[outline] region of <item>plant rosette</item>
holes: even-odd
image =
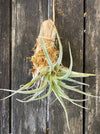
[[[95,76],[95,74],[80,73],[78,72],[72,71],[73,64],[73,60],[70,45],[69,41],[68,43],[69,47],[70,60],[70,64],[69,68],[63,66],[62,64],[63,50],[62,45],[57,29],[52,20],[47,20],[43,22],[42,23],[39,35],[37,39],[37,41],[33,49],[34,53],[34,54],[30,59],[33,64],[33,68],[31,69],[33,76],[32,80],[28,83],[16,91],[14,90],[4,90],[12,92],[10,95],[0,100],[2,100],[6,99],[18,93],[21,94],[25,94],[29,95],[26,99],[22,100],[16,99],[20,102],[29,102],[39,100],[45,98],[51,94],[52,91],[62,106],[65,112],[67,123],[68,128],[69,128],[68,115],[66,107],[64,103],[63,99],[65,99],[69,101],[75,105],[86,109],[86,108],[82,106],[75,102],[81,102],[86,100],[75,100],[66,95],[63,89],[62,88],[73,91],[74,92],[80,93],[80,94],[92,97],[98,97],[82,91],[78,89],[76,88],[78,87],[68,85],[65,83],[66,81],[74,83],[81,85],[89,86],[89,85],[73,79],[73,78],[78,77],[84,77]],[[39,95],[42,94],[47,88],[49,84],[49,88],[48,92],[44,95],[40,97]],[[59,50],[56,48],[58,47],[57,44],[59,44]],[[35,89],[32,87],[36,86],[37,88]]]

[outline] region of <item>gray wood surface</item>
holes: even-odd
[[[36,42],[39,33],[41,22],[48,18],[48,1],[50,1],[50,17],[52,20],[52,0],[28,0],[0,0],[0,88],[11,88],[16,90],[22,85],[28,82],[32,79],[32,75],[29,69],[33,66],[26,57],[30,57],[33,53],[32,48]],[[20,95],[16,95],[12,97],[11,101],[9,100],[0,101],[0,134],[10,134],[8,133],[16,134],[79,134],[100,134],[100,99],[94,98],[88,98],[89,100],[84,104],[90,109],[83,114],[83,109],[79,108],[76,106],[66,101],[65,102],[69,117],[70,132],[68,131],[66,121],[65,114],[60,104],[57,100],[54,103],[55,97],[53,94],[47,99],[42,100],[29,103],[21,103],[16,101],[16,97],[22,99],[26,96]],[[56,20],[56,24],[58,31],[60,35],[63,46],[63,65],[69,67],[69,54],[67,42],[70,41],[71,45],[72,52],[74,64],[72,70],[82,72],[84,67],[84,71],[88,73],[95,73],[97,77],[90,77],[85,79],[86,83],[90,84],[89,88],[85,87],[86,92],[90,92],[92,94],[100,96],[99,86],[100,78],[100,52],[99,54],[100,48],[100,0],[55,0]],[[72,98],[79,99],[83,99],[83,96],[69,91],[64,91]],[[0,99],[6,96],[10,93],[0,91]],[[85,16],[85,21],[83,21],[84,18],[83,13],[84,7],[86,11]],[[85,52],[85,57],[83,57],[83,52]],[[11,20],[11,12],[12,14],[12,23]],[[85,119],[83,122],[83,116],[84,115]],[[82,28],[86,25],[86,29]],[[83,36],[83,32],[85,32],[85,36]],[[47,131],[49,126],[49,133]],[[85,50],[83,47],[85,44]],[[81,81],[83,79],[77,79]],[[49,99],[49,105],[47,104]],[[84,66],[83,61],[85,61]],[[79,88],[82,90],[82,87]]]
[[[82,72],[83,70],[83,0],[69,0],[57,0],[55,1],[56,15],[56,25],[62,41],[63,47],[63,54],[64,52],[63,59],[63,64],[68,67],[69,65],[69,55],[67,42],[68,40],[71,44],[72,53],[74,62],[73,69],[73,70]],[[68,112],[69,118],[70,132],[68,132],[66,121],[65,114],[62,107],[61,106],[58,101],[55,101],[55,103],[51,103],[55,98],[53,94],[51,97],[50,95],[50,116],[49,129],[49,133],[52,134],[82,134],[83,132],[82,127],[83,129],[83,123],[82,119],[83,115],[82,113],[82,109],[70,103],[65,101]],[[80,99],[82,98],[82,96],[78,94],[70,92],[66,92],[70,97]],[[51,15],[52,13],[52,5],[51,7]]]
[[[91,73],[95,73],[96,75],[96,77],[87,78],[86,81],[86,82],[90,84],[90,85],[89,89],[86,89],[86,91],[92,93],[90,94],[98,95],[100,96],[100,63],[100,1],[98,0],[90,1],[92,0],[87,0],[86,3],[86,9],[87,13],[86,18],[86,70],[84,71]],[[99,134],[100,132],[100,99],[94,98],[89,98],[89,100],[86,104],[86,105],[90,110],[86,112],[86,134]]]
[[[10,81],[9,68],[10,67],[9,64],[10,61],[9,60],[10,52],[9,47],[10,49],[9,36],[10,36],[9,31],[10,14],[9,15],[10,11],[9,9],[10,1],[8,0],[9,1],[4,0],[2,1],[0,1],[0,88],[9,88]],[[0,134],[9,134],[9,98],[8,100],[0,101]],[[2,93],[0,90],[0,98],[3,98],[9,94],[7,93],[2,91]]]
[[[17,89],[21,86],[20,85],[24,84],[28,82],[32,79],[32,75],[30,71],[29,70],[32,66],[32,65],[26,57],[32,56],[33,53],[32,48],[35,44],[36,42],[36,38],[38,37],[40,25],[43,20],[47,19],[47,0],[29,0],[31,1],[23,0],[13,0],[12,3],[12,89]],[[46,134],[46,99],[29,103],[21,103],[16,101],[16,97],[17,98],[23,99],[23,96],[19,95],[17,95],[13,97],[12,102],[12,134]]]

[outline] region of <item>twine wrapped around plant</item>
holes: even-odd
[[[31,69],[33,76],[32,80],[28,83],[16,91],[14,90],[4,90],[7,91],[13,92],[12,94],[0,100],[6,99],[18,93],[23,94],[31,95],[30,97],[25,100],[21,100],[17,99],[18,101],[23,102],[29,102],[42,99],[46,97],[52,93],[50,92],[53,92],[59,101],[63,108],[65,112],[68,128],[69,128],[68,116],[66,107],[64,103],[63,99],[65,99],[78,106],[82,108],[86,108],[76,103],[77,102],[86,101],[84,100],[75,100],[66,95],[62,87],[68,90],[92,97],[98,97],[82,91],[73,86],[68,85],[62,81],[69,81],[80,85],[84,85],[88,86],[89,85],[75,80],[72,78],[77,77],[81,77],[96,76],[93,74],[80,73],[72,71],[73,61],[72,55],[71,52],[70,44],[68,41],[69,47],[70,60],[70,64],[69,68],[64,67],[61,63],[62,61],[63,53],[61,41],[55,25],[54,24],[52,20],[47,20],[42,23],[41,28],[37,41],[33,50],[34,50],[34,54],[31,58],[31,62],[33,63],[33,68]],[[45,91],[48,85],[49,85],[49,89],[48,92],[44,95],[40,97],[38,96]],[[35,89],[31,89],[38,81],[40,82],[39,87]],[[57,44],[59,45],[59,50],[56,48],[58,47]],[[57,37],[57,42],[59,43],[56,43],[56,39]]]

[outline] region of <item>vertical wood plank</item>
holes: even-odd
[[[47,0],[29,0],[31,1],[23,0],[13,0],[12,7],[12,33],[12,70],[12,81],[13,81],[12,85],[12,89],[18,89],[21,84],[25,84],[31,80],[32,78],[31,72],[29,70],[32,66],[29,61],[25,58],[30,56],[33,54],[32,49],[32,48],[36,41],[37,36],[38,37],[40,25],[43,20],[47,19],[47,9],[48,5]],[[12,133],[15,134],[45,134],[46,132],[46,99],[25,104],[26,103],[21,103],[16,101],[16,98],[18,98],[22,99],[24,97],[20,95],[16,95],[12,100]]]
[[[63,54],[64,52],[63,59],[63,63],[65,66],[69,66],[69,55],[67,43],[68,40],[71,44],[72,53],[74,62],[73,69],[73,70],[81,72],[83,71],[83,0],[60,0],[55,0],[56,10],[56,25],[62,41],[63,47]],[[70,132],[68,131],[66,121],[65,114],[62,107],[60,105],[58,101],[55,101],[53,104],[51,103],[50,108],[50,114],[49,133],[52,134],[82,134],[83,123],[82,118],[82,109],[68,102],[66,102],[65,101],[68,112],[70,129]],[[71,92],[66,92],[69,96],[73,98],[82,99],[82,96],[78,94]],[[56,98],[52,95],[50,98],[50,102],[51,102]],[[51,4],[51,11],[52,9],[52,2]],[[51,13],[52,15],[52,10]]]
[[[9,88],[9,79],[10,81],[9,75],[10,71],[9,73],[9,61],[10,55],[9,51],[10,46],[9,41],[9,25],[10,19],[9,21],[10,17],[10,12],[9,8],[10,2],[9,0],[8,1],[4,0],[0,0],[0,88],[5,89],[5,88]],[[0,134],[9,134],[9,100],[0,101]],[[2,93],[0,90],[0,98],[3,98],[9,94],[7,93],[2,91]]]
[[[92,93],[90,94],[99,95],[100,97],[100,77],[97,75],[100,75],[100,52],[99,54],[100,50],[100,1],[98,0],[87,0],[86,3],[87,16],[86,17],[86,72],[92,73],[96,73],[96,77],[87,78],[86,81],[86,82],[90,84],[90,86],[88,90],[86,88],[86,91]],[[89,100],[86,104],[86,105],[90,110],[86,112],[86,134],[99,134],[100,132],[100,100],[96,98],[89,98]]]

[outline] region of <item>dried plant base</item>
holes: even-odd
[[[52,20],[47,20],[43,22],[42,23],[39,35],[37,39],[37,41],[34,48],[33,47],[34,53],[35,54],[31,57],[31,61],[33,64],[33,69],[31,69],[31,70],[33,74],[33,76],[39,73],[42,68],[49,65],[48,64],[48,63],[44,53],[42,44],[41,39],[42,41],[42,35],[45,43],[45,46],[49,55],[50,58],[53,64],[55,64],[58,58],[59,52],[57,48],[57,39],[56,41],[57,34],[55,30],[54,24],[53,24]]]

